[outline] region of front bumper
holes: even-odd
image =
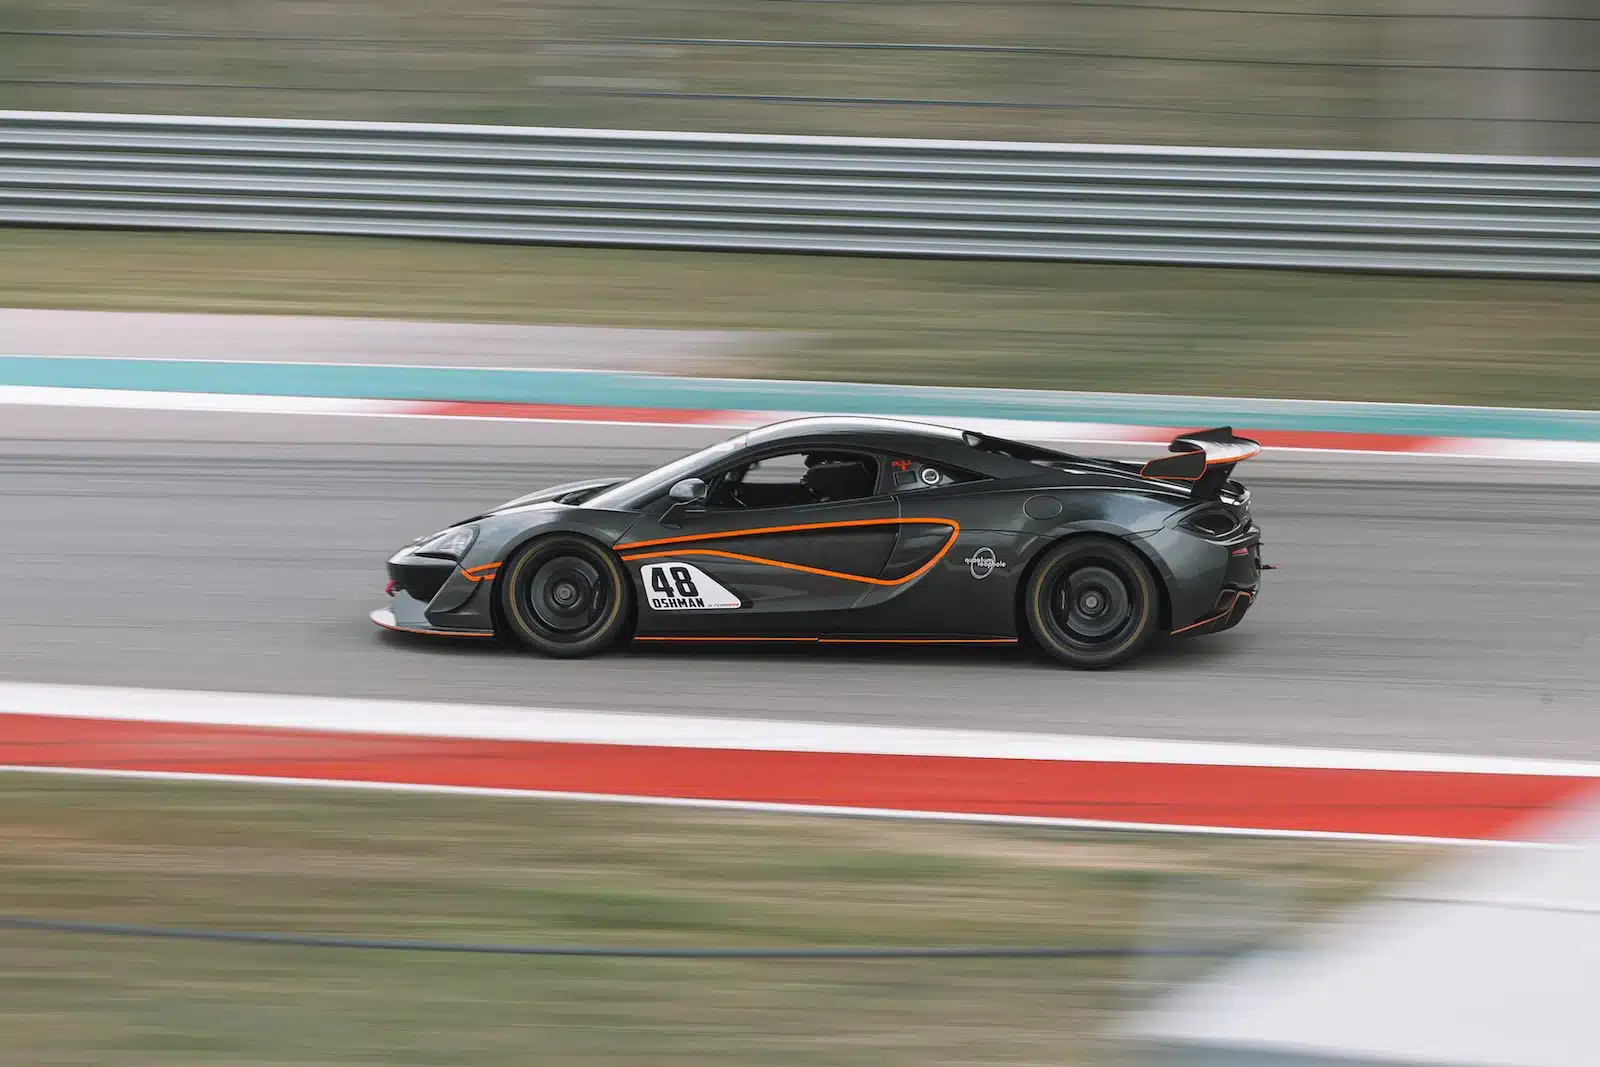
[[[495,636],[492,589],[500,567],[499,561],[465,567],[455,560],[414,555],[409,549],[403,549],[388,560],[387,565],[389,608],[370,611],[369,618],[376,624],[392,631],[439,636],[489,638]]]
[[[496,636],[486,612],[482,614],[471,610],[446,613],[430,612],[430,604],[414,597],[402,588],[391,585],[390,607],[376,609],[369,613],[370,621],[389,631],[430,636],[491,639]]]
[[[491,631],[451,630],[432,626],[426,623],[407,625],[400,623],[392,609],[376,609],[369,614],[369,618],[380,627],[395,632],[436,636],[481,639],[492,639],[496,635]]]

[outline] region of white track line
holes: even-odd
[[[1393,751],[1376,751],[1054,734],[922,728],[454,704],[277,695],[0,683],[0,713],[132,721],[281,728],[385,735],[686,748],[1102,762],[1352,769],[1600,778],[1600,763]]]
[[[109,409],[195,411],[249,414],[402,415],[404,402],[318,397],[305,397],[29,386],[0,386],[0,405],[97,408]]]
[[[443,402],[254,395],[0,385],[0,405],[256,414],[317,415],[608,426],[613,425],[648,426],[693,430],[743,430],[806,414],[798,412],[710,411],[690,421],[674,418],[614,420],[598,416],[580,419],[494,414],[495,403],[482,404],[482,414],[463,409],[440,414],[439,408],[457,406]],[[1340,448],[1333,443],[1343,435],[1328,431],[1329,445],[1271,446],[1267,451],[1479,459],[1525,462],[1600,463],[1600,442],[1426,437],[1410,449]],[[1098,446],[1127,444],[1161,446],[1170,441],[1174,428],[1153,426],[908,415],[899,418],[961,426],[999,436],[1053,443]]]
[[[1540,462],[1600,463],[1600,443],[1593,442],[1516,439],[1436,438],[1425,443],[1421,454],[1465,458]]]

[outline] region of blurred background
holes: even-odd
[[[1249,228],[1264,247],[1295,227],[1360,245],[1374,220],[1390,250],[1538,245],[1515,272],[1357,272],[1188,263],[823,255],[358,235],[317,231],[333,213],[538,226],[586,204],[624,215],[637,188],[706,229],[766,226],[809,186],[811,217],[872,227],[888,193],[939,185],[963,160],[859,177],[675,156],[651,142],[629,159],[538,143],[410,148],[399,134],[373,159],[244,127],[199,147],[166,129],[0,121],[0,351],[6,386],[184,388],[184,361],[338,362],[359,391],[396,364],[509,369],[558,366],[685,375],[1249,397],[1585,409],[1542,415],[1600,441],[1600,255],[1600,3],[1579,0],[0,0],[0,110],[933,138],[1237,149],[1240,169],[1165,182],[1168,153],[1131,178],[1066,155],[1018,212],[1081,233],[1184,217],[1225,245]],[[701,948],[936,943],[1078,946],[1108,958],[863,963],[588,960],[296,949],[0,927],[0,1065],[623,1064],[1121,1064],[1112,1024],[1209,969],[1210,958],[1109,958],[1182,942],[1257,944],[1432,868],[1445,846],[877,823],[452,797],[6,775],[0,783],[0,916],[460,942]],[[0,406],[0,518],[45,537],[70,566],[43,567],[29,550],[0,557],[0,680],[722,713],[876,722],[1587,759],[1599,753],[1594,470],[1267,457],[1249,474],[1280,570],[1252,625],[1097,689],[1027,666],[950,658],[628,658],[591,667],[380,643],[362,620],[395,543],[493,502],[570,478],[633,473],[679,454],[683,437],[578,425],[571,439],[526,424],[63,409]],[[1369,182],[1348,159],[1286,177],[1249,151],[1274,149],[1557,156],[1506,175],[1460,160]],[[1338,423],[1392,435],[1454,433],[1428,409]],[[968,171],[962,196],[1027,199],[1017,188]],[[148,357],[143,386],[85,357]]]
[[[0,105],[6,108],[282,116],[668,129],[1373,150],[1583,154],[1600,150],[1600,14],[1589,0],[789,0],[698,0],[688,3],[557,0],[247,2],[95,0],[47,4],[8,0],[0,6]]]
[[[404,158],[404,142],[379,170],[353,158],[320,169],[313,155],[265,146],[248,166],[175,156],[156,135],[107,146],[82,129],[14,134],[16,172],[0,207],[14,221],[116,221],[208,197],[197,211],[255,216],[245,227],[297,230],[291,235],[98,229],[0,230],[0,286],[12,306],[330,315],[760,332],[774,343],[746,345],[696,369],[736,376],[1562,407],[1600,393],[1600,306],[1589,282],[1600,245],[1592,156],[1600,152],[1600,11],[1584,0],[707,0],[684,4],[576,0],[214,3],[206,0],[0,0],[0,110],[463,123],[656,131],[860,135],[1242,150],[1389,151],[1564,157],[1578,170],[1437,161],[1371,180],[1360,162],[1187,164],[1060,156],[1046,176],[968,169],[965,185],[939,184],[951,163],[918,161],[894,182],[790,160],[752,165],[702,147],[663,162],[618,140],[610,156],[513,145]],[[715,245],[710,230],[758,234],[738,248],[782,247],[785,238],[848,253],[848,237],[888,223],[891,238],[991,235],[1002,242],[1045,222],[1054,240],[1120,245],[1127,266],[1050,261],[739,255],[603,247],[597,233],[618,216]],[[384,231],[392,238],[469,230],[474,223],[567,231],[568,246],[309,236],[352,207],[409,222]],[[1427,271],[1383,274],[1257,268],[1280,250],[1294,266],[1347,266],[1355,258],[1413,259]],[[228,150],[237,161],[258,150],[247,133]],[[1465,252],[1497,269],[1467,277]],[[525,170],[494,170],[502,149]]]

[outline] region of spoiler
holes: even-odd
[[[1141,477],[1195,482],[1193,495],[1198,498],[1216,498],[1234,466],[1259,454],[1262,448],[1258,442],[1234,435],[1231,426],[1180,434],[1170,444],[1169,451],[1176,454],[1147,461],[1140,470]]]

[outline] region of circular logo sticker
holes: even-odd
[[[976,579],[982,579],[988,577],[997,567],[1002,569],[1007,565],[998,560],[993,550],[987,547],[981,547],[975,551],[973,555],[963,561],[969,566],[972,576]]]

